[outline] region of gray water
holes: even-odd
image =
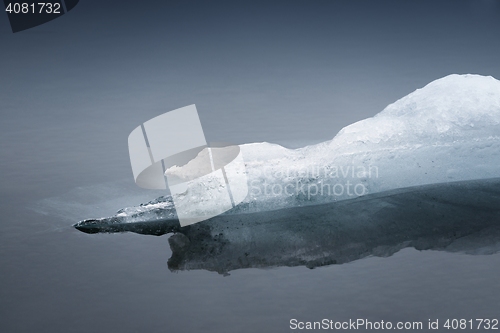
[[[432,251],[418,251],[412,248],[404,249],[387,258],[371,257],[345,264],[321,267],[311,270],[304,267],[236,270],[226,277],[213,272],[196,270],[173,273],[166,266],[171,253],[166,236],[146,236],[129,233],[87,235],[68,226],[73,220],[58,216],[57,209],[45,202],[31,210],[29,201],[2,202],[3,224],[1,251],[1,323],[3,331],[8,332],[207,332],[287,332],[291,318],[307,321],[327,318],[340,321],[362,318],[378,321],[422,321],[452,318],[498,318],[499,274],[500,255],[471,255]],[[88,214],[87,210],[107,210],[95,204],[80,208],[81,214]],[[39,209],[53,211],[52,215],[42,215]],[[111,189],[109,183],[103,191]],[[54,200],[60,203],[66,199]]]
[[[112,1],[83,1],[69,14],[30,31],[12,35],[5,15],[0,15],[1,61],[0,120],[0,332],[288,332],[290,319],[312,321],[327,318],[337,321],[361,318],[377,321],[423,321],[452,318],[499,318],[500,281],[500,255],[471,255],[406,248],[387,258],[370,257],[344,264],[308,269],[304,267],[234,270],[229,277],[201,270],[172,273],[166,263],[171,254],[166,236],[156,237],[130,233],[85,235],[70,226],[81,219],[113,215],[118,209],[150,200],[161,194],[136,188],[131,175],[127,147],[127,136],[138,124],[169,110],[196,103],[208,141],[250,142],[267,141],[294,147],[331,139],[342,127],[376,113],[390,103],[433,80],[451,73],[478,73],[499,78],[499,5],[491,1],[457,2],[456,7],[437,1],[401,8],[394,2],[384,1],[379,10],[361,2],[318,3],[317,7],[294,3],[289,7],[259,3],[240,6],[216,3],[212,5],[147,2],[140,11],[134,3],[123,1],[120,8],[111,9]]]

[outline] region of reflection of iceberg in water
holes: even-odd
[[[403,247],[465,250],[465,234],[469,237],[469,246],[479,251],[477,246],[472,244],[471,235],[480,235],[481,230],[496,228],[498,221],[500,162],[500,80],[476,75],[451,75],[435,81],[390,105],[377,115],[346,127],[331,141],[295,150],[265,143],[242,145],[241,150],[247,171],[249,194],[241,204],[224,214],[202,223],[180,229],[171,197],[163,197],[145,205],[123,209],[115,217],[81,222],[75,226],[85,232],[131,231],[149,234],[177,233],[169,239],[174,253],[169,263],[172,269],[203,268],[223,272],[240,267],[262,267],[280,265],[317,265],[346,262],[372,254],[387,255]],[[191,193],[193,197],[203,200],[202,188],[200,193]],[[345,191],[330,191],[340,184]],[[346,191],[345,184],[351,185],[351,194]],[[355,186],[366,190],[354,192]]]
[[[157,235],[170,232],[176,233],[168,239],[173,253],[168,263],[171,270],[204,269],[221,273],[240,268],[255,267],[298,266],[316,267],[324,265],[345,263],[372,255],[379,256],[388,256],[405,247],[483,254],[495,253],[500,247],[500,178],[487,180],[458,182],[421,186],[378,193],[351,200],[313,206],[289,208],[275,211],[233,215],[229,214],[217,216],[202,223],[180,228],[176,219],[125,223],[121,222],[119,217],[90,221],[76,227],[84,232],[114,232],[127,231]]]
[[[397,190],[337,203],[281,210],[268,213],[257,213],[228,217],[221,216],[206,223],[194,226],[190,229],[174,235],[169,240],[173,253],[169,261],[169,268],[174,270],[204,269],[221,273],[240,268],[284,266],[306,266],[311,268],[324,265],[345,263],[372,255],[379,256],[388,256],[406,247],[413,247],[420,250],[430,249],[472,253],[493,253],[500,249],[500,179],[486,181],[451,183],[437,186],[429,185],[410,189],[406,192]],[[485,243],[485,234],[488,239],[493,243]]]

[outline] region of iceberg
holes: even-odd
[[[278,209],[339,201],[363,195],[406,187],[445,182],[500,177],[500,82],[491,76],[469,75],[450,75],[439,79],[395,102],[373,117],[355,123],[344,128],[330,141],[298,149],[288,149],[276,144],[264,143],[245,144],[240,146],[247,174],[249,193],[242,203],[227,213],[235,214],[274,210]],[[175,217],[172,200],[166,198],[160,198],[155,201],[136,208],[126,208],[117,215],[136,222],[138,218]],[[203,188],[197,186],[192,196],[201,201],[205,200]]]
[[[290,252],[296,263],[328,262],[321,256],[311,255],[307,258],[298,256],[297,252],[311,253],[303,247],[316,246],[318,253],[336,252],[334,261],[338,263],[379,251],[383,239],[395,231],[401,236],[389,246],[393,249],[404,247],[422,237],[432,244],[432,231],[440,217],[429,212],[444,214],[448,231],[436,236],[451,240],[450,231],[460,225],[461,235],[476,233],[482,228],[493,228],[498,222],[498,181],[500,174],[500,83],[492,76],[469,75],[450,75],[432,82],[395,102],[376,115],[345,127],[330,141],[297,149],[289,149],[271,143],[253,143],[240,146],[245,165],[249,192],[243,202],[225,213],[190,228],[179,226],[172,197],[164,196],[140,206],[124,208],[113,217],[87,220],[78,223],[74,226],[85,233],[130,231],[148,234],[176,233],[170,239],[173,255],[172,266],[190,269],[188,262],[193,262],[193,258],[176,259],[180,249],[191,248],[187,253],[197,253],[192,248],[198,242],[193,239],[207,239],[218,244],[236,244],[242,248],[247,244],[255,244],[264,253],[271,250],[272,239],[284,239],[295,250]],[[356,243],[366,243],[370,237],[378,238],[368,248],[360,246],[358,255],[339,256],[337,252],[348,253],[337,244],[349,247]],[[337,237],[338,223],[351,225],[349,235],[340,242]],[[203,187],[193,187],[192,198],[205,201]],[[287,255],[279,254],[273,262],[294,265],[291,261],[283,260]],[[427,234],[412,233],[416,225],[427,226]],[[480,223],[477,217],[487,213],[487,225]],[[222,272],[237,266],[233,265],[210,269]],[[374,225],[387,232],[369,233]],[[209,233],[202,237],[193,230],[204,230]],[[416,210],[419,201],[425,203],[420,210]],[[462,216],[470,216],[470,222],[463,221]],[[468,213],[464,211],[467,207],[474,209]],[[482,198],[484,202],[479,204],[476,198]],[[316,229],[322,223],[328,227]],[[356,207],[354,211],[344,207]],[[480,228],[472,230],[471,225]]]

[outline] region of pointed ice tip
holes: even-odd
[[[73,225],[74,228],[85,233],[92,234],[98,233],[100,230],[98,226],[98,221],[95,219],[87,219],[89,220],[84,220],[77,223]]]

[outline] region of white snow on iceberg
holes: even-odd
[[[344,128],[330,141],[316,145],[294,150],[267,143],[246,144],[241,146],[248,174],[250,191],[244,210],[254,211],[274,209],[348,199],[361,194],[373,193],[397,188],[453,181],[500,177],[500,82],[491,76],[469,75],[450,75],[439,79],[395,102],[373,117],[355,123]]]

